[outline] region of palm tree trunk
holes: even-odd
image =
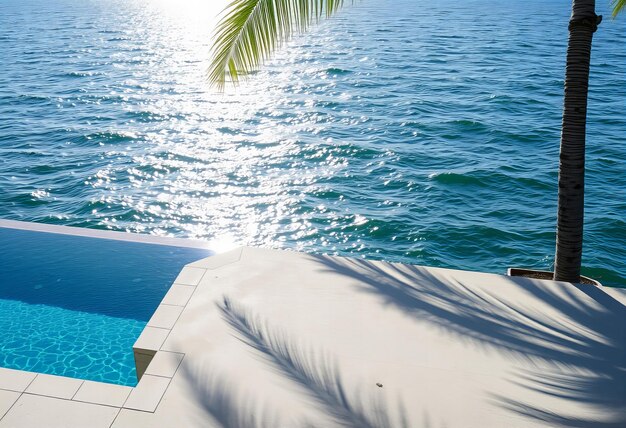
[[[583,234],[584,190],[585,146],[585,134],[589,71],[592,37],[601,19],[595,12],[595,0],[572,0],[572,13],[569,25],[569,35],[566,64],[564,104],[561,139],[558,187],[558,203],[556,249],[554,275],[555,280],[580,283],[580,276]]]

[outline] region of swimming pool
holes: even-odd
[[[137,383],[132,347],[184,264],[212,255],[211,250],[186,246],[183,240],[169,240],[167,245],[157,239],[146,242],[120,240],[121,234],[96,232],[100,236],[107,236],[112,239],[93,236],[94,232],[83,232],[73,228],[51,228],[55,230],[73,233],[55,233],[6,227],[6,223],[0,222],[0,332],[0,366],[10,368],[132,386]],[[124,239],[132,239],[133,235],[124,235]]]

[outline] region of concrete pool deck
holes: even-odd
[[[136,389],[0,368],[0,427],[220,427],[329,427],[336,426],[441,427],[626,426],[626,290],[510,277],[498,275],[258,249],[246,247],[191,263],[183,269],[134,347],[138,371],[144,373]]]

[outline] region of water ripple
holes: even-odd
[[[219,9],[215,2],[133,0],[79,1],[7,0],[0,7],[0,217],[211,240],[215,242],[255,245],[376,258],[402,262],[500,272],[513,265],[549,269],[552,263],[556,212],[556,189],[565,50],[569,12],[562,2],[537,0],[523,3],[471,0],[461,3],[412,0],[360,2],[301,38],[297,37],[244,85],[223,95],[209,91],[205,79],[211,30],[207,16]],[[626,59],[623,21],[605,21],[594,37],[589,106],[586,215],[584,271],[611,285],[626,285],[626,170],[626,147],[623,143]],[[533,23],[517,18],[526,10],[533,10]],[[598,2],[599,13],[607,15],[608,2]]]

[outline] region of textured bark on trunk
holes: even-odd
[[[583,234],[585,143],[585,136],[589,69],[592,37],[601,18],[595,15],[595,0],[572,0],[572,13],[569,26],[569,36],[567,52],[565,80],[564,103],[561,138],[558,189],[558,203],[556,249],[554,275],[555,280],[571,282],[580,282],[580,276]]]

